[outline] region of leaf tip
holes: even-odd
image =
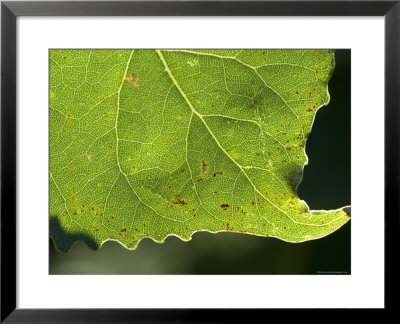
[[[351,218],[351,206],[345,206],[347,207],[343,207],[342,209],[345,214],[350,218]]]

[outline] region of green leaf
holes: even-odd
[[[147,236],[160,243],[170,234],[188,241],[195,231],[227,231],[274,237],[290,242],[299,242],[323,237],[333,232],[349,220],[349,209],[344,208],[330,211],[310,211],[306,203],[297,197],[296,190],[302,178],[304,166],[307,162],[305,146],[317,109],[329,102],[327,83],[334,66],[334,52],[329,50],[50,50],[50,234],[59,250],[66,251],[75,240],[83,240],[95,249],[108,240],[117,240],[130,250],[136,248],[139,241]]]

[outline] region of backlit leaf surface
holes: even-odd
[[[187,241],[195,231],[228,231],[275,237],[294,243],[326,236],[349,220],[348,210],[312,211],[296,196],[296,189],[302,178],[303,168],[307,161],[305,146],[317,109],[329,102],[327,83],[334,66],[334,52],[329,50],[50,50],[50,234],[59,250],[67,251],[74,240],[83,240],[95,249],[110,238],[133,250],[142,238],[148,237],[161,242],[169,235],[175,235]]]

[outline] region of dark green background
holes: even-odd
[[[83,242],[76,242],[68,253],[59,253],[50,241],[50,274],[289,274],[350,273],[350,221],[340,229],[327,237],[302,243],[287,243],[274,238],[266,238],[234,233],[223,233],[213,234],[205,232],[196,233],[190,242],[184,242],[176,237],[168,237],[163,244],[156,243],[149,239],[142,240],[136,250],[129,251],[116,242],[107,242],[97,251],[90,250]],[[328,106],[322,108],[318,111],[312,131],[307,141],[306,151],[309,158],[309,164],[305,168],[303,180],[298,189],[298,194],[301,199],[305,200],[311,209],[336,209],[350,204],[350,50],[335,50],[336,66],[329,84],[331,100]]]

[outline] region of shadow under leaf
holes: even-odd
[[[50,237],[53,241],[55,247],[58,250],[65,253],[69,251],[72,245],[76,241],[83,241],[87,246],[93,250],[97,250],[99,248],[99,244],[91,237],[85,233],[81,232],[76,232],[70,233],[66,231],[61,225],[59,221],[56,217],[52,216],[51,215],[49,223],[49,229]]]

